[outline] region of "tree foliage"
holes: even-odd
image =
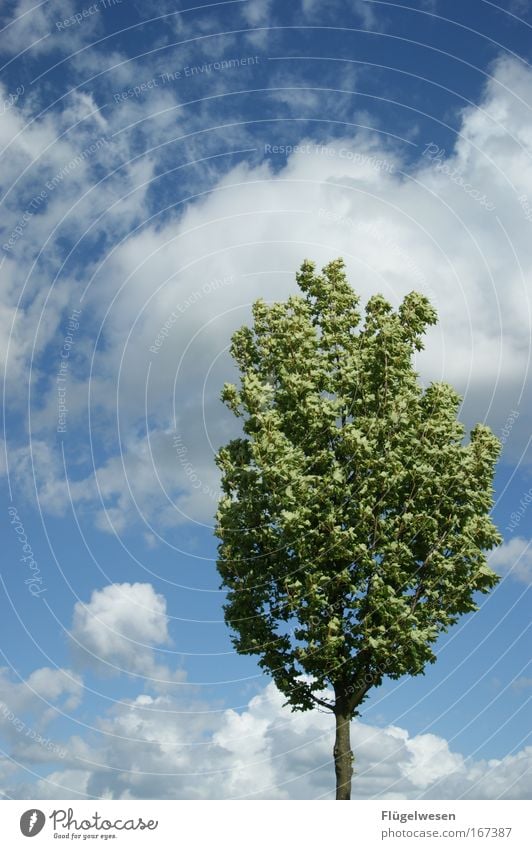
[[[223,495],[218,506],[216,532],[220,540],[218,566],[227,595],[225,614],[238,653],[256,655],[294,709],[306,710],[319,705],[353,716],[371,688],[380,684],[385,676],[417,675],[435,660],[434,643],[461,615],[475,610],[475,591],[488,592],[499,580],[487,565],[485,552],[501,542],[490,516],[493,474],[500,444],[486,425],[476,425],[466,443],[463,425],[457,419],[460,397],[450,385],[440,382],[421,387],[413,361],[427,327],[436,323],[436,312],[424,296],[412,291],[396,310],[379,294],[370,299],[362,316],[358,298],[347,281],[340,258],[316,273],[314,264],[305,260],[296,278],[302,294],[271,305],[260,299],[253,305],[253,327],[241,327],[232,337],[231,352],[241,374],[240,386],[225,384],[221,398],[243,423],[243,434],[220,449],[216,460],[222,472]]]

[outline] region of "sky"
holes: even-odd
[[[412,288],[428,296],[440,316],[416,362],[421,381],[450,380],[463,396],[460,417],[468,428],[485,421],[502,440],[493,514],[505,542],[489,557],[501,583],[438,642],[438,660],[424,676],[384,682],[351,725],[355,765],[354,799],[525,799],[532,795],[530,727],[530,614],[532,487],[531,415],[532,145],[532,10],[527,0],[411,0],[393,3],[380,0],[237,0],[189,5],[158,0],[43,0],[6,0],[0,11],[0,355],[3,395],[0,471],[2,510],[0,685],[0,790],[5,798],[332,799],[332,717],[324,712],[293,713],[253,658],[236,656],[225,624],[212,523],[220,487],[213,453],[239,430],[219,399],[221,385],[236,376],[228,351],[232,331],[249,321],[254,299],[278,300],[296,292],[295,272],[306,257],[321,265],[343,255],[351,284],[364,301],[379,291],[396,306]]]

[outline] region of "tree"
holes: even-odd
[[[434,643],[461,615],[477,609],[473,594],[492,589],[499,579],[487,566],[485,552],[502,541],[489,515],[492,504],[492,481],[500,444],[486,425],[476,425],[465,445],[463,425],[456,419],[460,397],[448,383],[420,384],[412,361],[428,325],[436,324],[436,311],[422,294],[410,292],[396,311],[380,294],[368,300],[362,325],[358,298],[347,281],[341,258],[316,273],[314,264],[305,260],[296,278],[302,294],[269,306],[262,298],[253,305],[253,328],[244,326],[233,334],[231,352],[241,374],[240,387],[225,383],[221,398],[243,422],[243,435],[220,449],[216,459],[222,473],[222,495],[217,512],[218,568],[228,595],[224,611],[238,653],[258,656],[260,666],[268,671],[294,710],[329,709],[336,717],[334,754],[337,800],[350,799],[353,756],[350,743],[350,724],[372,687],[378,687],[385,677],[415,676],[435,660]]]

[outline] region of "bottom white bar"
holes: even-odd
[[[192,801],[188,800],[86,801],[9,801],[0,803],[0,822],[3,847],[29,846],[28,840],[35,837],[35,847],[70,845],[125,846],[190,847],[230,847],[236,849],[326,849],[340,838],[344,847],[409,847],[423,849],[427,847],[517,847],[521,849],[530,845],[530,803],[526,801],[356,801],[340,806],[330,801]]]

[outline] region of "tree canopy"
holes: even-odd
[[[461,398],[450,385],[440,382],[422,387],[414,366],[415,352],[422,350],[426,328],[436,323],[436,312],[426,297],[412,291],[395,310],[380,294],[369,298],[363,316],[359,299],[346,278],[343,261],[338,258],[317,274],[313,262],[305,261],[296,277],[301,294],[270,305],[260,298],[253,306],[253,327],[241,327],[232,337],[231,353],[240,372],[240,385],[225,384],[221,398],[242,421],[243,433],[218,451],[223,493],[218,507],[216,533],[220,539],[218,567],[227,595],[225,614],[238,653],[256,655],[294,709],[308,710],[318,705],[352,718],[372,687],[380,685],[385,676],[417,675],[435,660],[434,644],[440,634],[475,607],[475,591],[488,592],[499,580],[487,564],[485,552],[502,541],[490,517],[494,469],[500,444],[487,425],[477,424],[466,442],[464,426],[456,419]]]

